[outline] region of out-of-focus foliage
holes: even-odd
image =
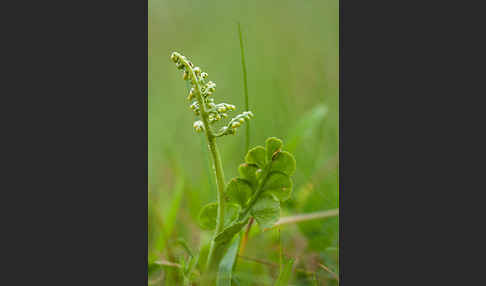
[[[338,208],[339,198],[338,164],[339,72],[339,0],[232,1],[166,0],[149,0],[148,112],[149,240],[149,260],[194,263],[191,267],[196,273],[204,268],[205,256],[200,254],[197,263],[175,242],[182,237],[194,251],[207,248],[212,232],[200,229],[198,219],[203,206],[216,200],[216,191],[206,143],[201,133],[195,133],[192,126],[195,118],[187,108],[187,88],[181,82],[181,74],[175,71],[168,55],[176,49],[201,65],[218,85],[216,95],[221,101],[235,103],[238,113],[243,112],[244,101],[240,50],[237,22],[241,22],[247,67],[249,104],[254,116],[251,123],[251,147],[257,146],[273,135],[284,140],[286,149],[293,153],[297,162],[290,198],[281,204],[281,216]],[[339,219],[334,217],[281,227],[283,254],[295,258],[290,285],[313,285],[313,276],[299,269],[316,274],[319,285],[338,285],[332,275],[318,266],[319,262],[338,274],[338,237]],[[243,256],[261,261],[238,258],[231,279],[233,285],[274,285],[279,275],[279,244],[271,231],[264,232],[254,223]],[[237,170],[245,155],[245,131],[233,136],[226,136],[218,141],[227,184],[230,178],[241,176]],[[179,269],[151,263],[149,279],[152,285],[182,285],[184,280]],[[263,264],[261,260],[275,265]]]

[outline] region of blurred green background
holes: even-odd
[[[292,198],[283,205],[281,217],[337,208],[338,204],[339,56],[339,0],[253,1],[180,1],[148,0],[148,7],[148,105],[149,260],[177,260],[186,253],[173,242],[181,237],[195,253],[209,240],[211,233],[199,230],[197,216],[203,204],[217,200],[214,179],[208,170],[210,162],[206,144],[202,135],[193,131],[192,125],[195,118],[186,99],[188,89],[180,73],[169,59],[171,51],[178,51],[202,68],[217,85],[215,101],[234,104],[238,109],[229,116],[244,112],[244,100],[242,72],[237,23],[241,23],[244,41],[247,70],[250,110],[256,115],[251,121],[250,146],[263,145],[266,138],[273,136],[283,139],[286,149],[294,153],[297,163]],[[337,285],[333,275],[318,265],[324,265],[337,274],[339,270],[338,255],[338,218],[334,217],[281,227],[282,246],[286,255],[297,258],[295,267],[315,274],[319,285]],[[236,263],[234,285],[272,285],[278,273],[278,268],[240,258]],[[236,136],[226,136],[218,140],[227,181],[236,176],[238,165],[243,162],[245,151],[245,134],[244,125]],[[244,255],[278,264],[278,242],[274,231],[262,232],[254,226]],[[149,279],[153,285],[178,285],[176,274],[172,278],[163,267],[158,271],[150,272]],[[315,285],[311,276],[301,271],[294,270],[290,285]]]

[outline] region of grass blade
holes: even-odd
[[[238,28],[240,47],[241,54],[241,58],[243,77],[244,90],[245,102],[245,111],[249,111],[248,87],[247,82],[247,75],[245,58],[244,53],[243,39],[241,29],[241,25],[238,21]],[[245,153],[248,152],[250,144],[250,122],[246,122],[246,148]]]
[[[313,281],[312,279],[313,284],[311,285],[315,286],[319,286],[317,276],[317,274],[314,274],[313,277]]]
[[[167,235],[171,235],[176,221],[177,215],[179,211],[181,205],[181,201],[184,193],[184,178],[183,176],[180,172],[177,176],[177,180],[174,189],[173,199],[171,201],[169,208],[169,210],[166,216],[167,218],[165,222],[166,223],[166,227]]]
[[[280,229],[278,229],[278,233],[279,249],[279,273],[282,273],[283,265],[283,253],[281,239],[281,234]]]
[[[173,197],[170,201],[168,207],[165,201],[159,198],[160,202],[154,203],[149,200],[149,211],[148,211],[150,223],[149,231],[154,237],[149,250],[149,263],[153,262],[154,260],[158,258],[159,254],[165,251],[168,257],[172,258],[168,244],[168,241],[172,234],[179,211],[184,193],[184,178],[181,172],[177,172],[177,180],[173,188]]]
[[[289,283],[291,277],[292,271],[292,267],[294,263],[295,260],[292,258],[285,262],[286,263],[282,266],[281,266],[283,269],[280,273],[274,286],[287,286]]]
[[[219,268],[218,278],[217,282],[217,286],[231,286],[232,272],[237,256],[239,245],[241,238],[239,234],[232,243],[221,261]]]
[[[287,286],[290,280],[292,271],[292,267],[295,260],[292,258],[288,260],[284,263],[283,250],[282,248],[281,237],[280,229],[278,229],[279,254],[279,275],[274,285],[277,286]]]

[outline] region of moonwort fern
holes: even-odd
[[[188,80],[191,86],[188,97],[190,108],[200,119],[194,122],[193,126],[196,132],[204,132],[208,143],[208,147],[211,154],[214,173],[217,189],[217,201],[208,204],[200,210],[199,222],[202,229],[214,231],[207,260],[206,267],[201,281],[203,285],[215,285],[220,263],[229,246],[252,216],[262,229],[268,228],[277,222],[280,216],[280,203],[290,197],[293,183],[291,177],[296,169],[296,163],[292,154],[282,150],[283,144],[280,139],[273,137],[267,139],[264,146],[257,146],[249,150],[238,169],[240,176],[232,179],[226,186],[223,172],[221,158],[216,142],[217,138],[228,135],[234,135],[239,127],[254,116],[251,111],[245,111],[229,120],[219,129],[214,128],[214,123],[228,117],[228,112],[236,110],[234,105],[226,103],[215,103],[214,94],[216,87],[215,83],[207,80],[208,74],[195,65],[187,58],[177,52],[173,52],[170,57],[178,69],[183,71],[183,80]]]

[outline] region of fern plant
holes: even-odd
[[[191,87],[187,98],[190,103],[190,108],[200,119],[194,122],[193,126],[196,132],[204,132],[212,159],[214,173],[217,189],[217,201],[208,204],[201,209],[199,217],[199,222],[202,229],[214,231],[207,260],[206,267],[201,279],[202,285],[216,285],[219,266],[232,241],[247,223],[252,216],[262,229],[268,228],[277,222],[280,216],[280,203],[290,197],[293,183],[291,177],[296,169],[296,163],[292,154],[282,150],[283,143],[280,139],[273,137],[267,139],[264,146],[257,146],[249,150],[238,169],[240,176],[232,179],[226,186],[221,158],[215,139],[228,135],[234,135],[239,127],[254,116],[251,111],[245,111],[229,120],[220,128],[216,130],[213,124],[228,117],[227,113],[236,109],[234,105],[226,103],[215,103],[214,94],[216,87],[215,83],[207,80],[208,74],[192,63],[189,59],[177,52],[173,52],[170,57],[178,69],[183,72],[183,79],[189,81]]]

